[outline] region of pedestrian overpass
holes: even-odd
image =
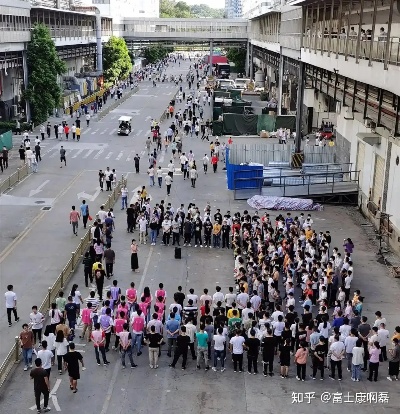
[[[120,26],[120,35],[128,41],[136,41],[183,42],[194,43],[204,42],[225,43],[238,43],[247,42],[249,37],[249,21],[246,19],[195,19],[165,18],[152,18],[134,19],[126,18]]]

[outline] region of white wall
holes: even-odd
[[[393,215],[390,219],[395,226],[400,230],[400,193],[399,189],[400,181],[400,162],[398,166],[396,164],[396,159],[398,156],[400,160],[400,152],[399,139],[396,139],[394,144],[392,146],[390,168],[389,173],[388,192],[387,197],[386,212]]]

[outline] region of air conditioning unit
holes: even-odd
[[[18,105],[12,105],[12,108],[13,116],[18,116],[20,113],[18,109]]]

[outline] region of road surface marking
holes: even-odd
[[[73,158],[77,158],[84,150],[85,149],[81,149],[75,154],[73,154],[75,155],[71,157]]]
[[[122,158],[123,154],[123,151],[121,151],[116,158],[117,162],[118,161]]]
[[[100,156],[104,151],[104,149],[99,150],[98,152],[94,157],[94,159],[98,159]]]
[[[111,155],[113,154],[113,152],[109,152],[106,156],[105,159],[110,159]]]
[[[90,150],[82,157],[85,159],[87,159],[94,151],[95,150]]]

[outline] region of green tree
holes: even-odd
[[[28,79],[28,85],[24,92],[23,97],[30,105],[32,121],[36,124],[44,122],[53,111],[60,106],[62,91],[60,86],[57,81],[59,76],[66,72],[66,67],[64,63],[58,55],[48,27],[42,24],[36,24],[32,31],[31,40],[28,44],[27,51]]]
[[[246,56],[246,49],[240,48],[230,48],[227,53],[226,55],[229,61],[233,62],[234,63],[236,72],[245,72]]]
[[[157,62],[157,61],[165,58],[168,54],[169,53],[173,51],[173,48],[167,48],[160,44],[156,44],[158,45],[152,45],[144,50],[144,57],[147,59],[148,63],[153,63]]]
[[[195,5],[191,6],[191,12],[193,16],[193,17],[200,18],[216,18],[214,19],[224,18],[224,9],[218,9],[212,8],[205,4],[197,4],[199,5]]]
[[[132,70],[132,63],[126,43],[124,39],[119,37],[111,36],[107,43],[103,47],[103,62],[104,76],[106,81],[113,82],[117,80],[126,78]]]

